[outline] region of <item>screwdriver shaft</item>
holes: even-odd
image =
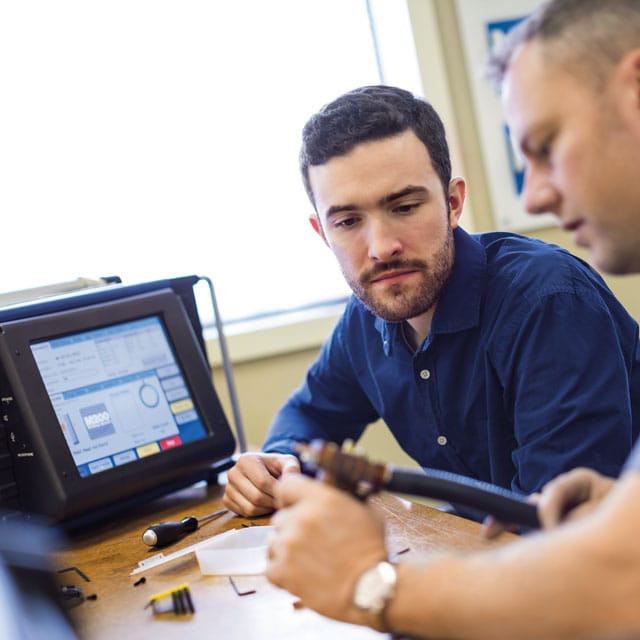
[[[198,518],[198,523],[203,525],[203,523],[217,518],[229,512],[227,508],[223,508],[206,515]]]

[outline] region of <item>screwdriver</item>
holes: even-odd
[[[196,530],[200,524],[217,518],[228,512],[228,509],[221,509],[199,518],[192,516],[188,516],[178,521],[166,521],[155,524],[146,529],[142,535],[142,539],[144,543],[150,546],[161,547],[173,543],[181,537]]]

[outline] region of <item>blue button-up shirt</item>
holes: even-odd
[[[262,449],[269,451],[292,452],[296,442],[319,438],[339,442],[347,438],[357,440],[368,424],[382,418],[404,450],[422,466],[448,470],[528,494],[561,472],[583,464],[608,475],[617,475],[639,430],[640,408],[632,405],[640,400],[640,369],[638,357],[638,326],[591,267],[559,247],[519,235],[498,232],[470,235],[458,228],[454,233],[456,254],[452,274],[438,302],[428,337],[415,353],[405,344],[400,324],[382,321],[353,297],[302,384],[275,417]]]

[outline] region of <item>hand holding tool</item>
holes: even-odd
[[[420,471],[398,467],[394,465],[370,462],[365,456],[343,451],[336,443],[315,440],[298,448],[302,464],[303,472],[322,479],[364,500],[370,495],[382,490],[403,494],[450,501],[485,512],[500,520],[533,529],[540,527],[536,506],[528,501],[525,497],[493,484],[441,470],[424,468]]]

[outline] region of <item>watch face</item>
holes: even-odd
[[[365,571],[358,580],[355,587],[354,598],[354,603],[358,608],[376,613],[381,612],[388,601],[392,596],[395,588],[396,576],[395,568],[389,562],[380,562],[373,567]]]

